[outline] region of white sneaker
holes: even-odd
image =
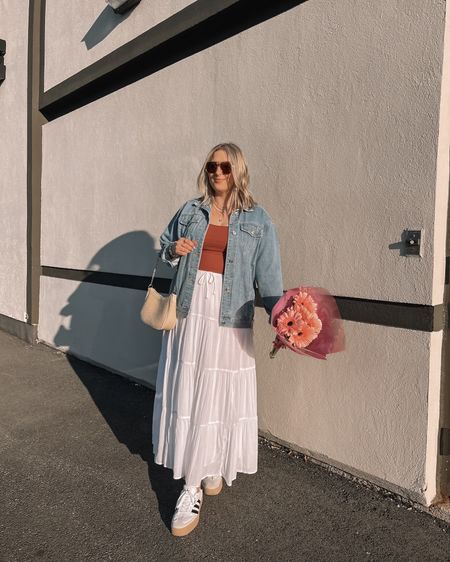
[[[199,521],[199,515],[203,498],[203,491],[193,486],[184,485],[184,487],[177,501],[171,525],[172,534],[175,536],[184,536],[191,532],[197,525]]]
[[[223,485],[222,475],[218,475],[216,476],[209,476],[203,479],[202,483],[205,495],[212,496],[217,495],[221,492]]]

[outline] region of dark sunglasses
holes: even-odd
[[[219,165],[223,174],[230,174],[232,171],[232,167],[231,163],[227,161],[219,163],[214,161],[208,161],[205,168],[208,173],[215,173]]]

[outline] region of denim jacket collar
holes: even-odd
[[[199,206],[202,207],[208,207],[207,203],[205,202],[204,202],[200,205],[200,201],[198,200],[194,200],[192,204],[197,207]],[[253,208],[244,208],[243,210],[247,212],[250,212],[254,210]]]

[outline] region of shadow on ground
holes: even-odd
[[[120,444],[124,444],[132,455],[139,455],[147,465],[149,482],[157,498],[161,519],[169,530],[175,504],[183,486],[184,480],[173,480],[172,471],[154,463],[152,448],[152,420],[154,393],[151,389],[132,383],[101,368],[94,369],[86,363],[74,357],[69,355],[68,359],[72,368],[89,393],[96,406]]]
[[[161,345],[161,333],[148,327],[140,320],[140,313],[149,279],[158,256],[153,237],[143,231],[133,231],[119,236],[100,248],[86,266],[86,271],[91,272],[67,298],[66,302],[59,312],[61,321],[53,338],[53,343],[66,351],[69,362],[119,443],[125,445],[131,454],[140,456],[147,464],[150,485],[156,495],[162,520],[169,530],[175,504],[183,485],[183,480],[174,481],[170,470],[153,463],[151,426],[154,393],[148,388],[128,381],[100,367],[94,368],[80,359],[86,359],[126,374],[132,379],[141,380],[147,384],[152,384],[152,376],[156,371]],[[159,261],[157,275],[170,273],[170,268]],[[160,284],[156,278],[155,287],[161,291]]]

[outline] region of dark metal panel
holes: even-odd
[[[440,430],[439,447],[439,451],[440,455],[445,456],[450,456],[450,428],[442,427]]]
[[[30,0],[29,7],[28,52],[28,62],[27,121],[27,287],[26,294],[27,320],[29,324],[37,325],[39,316],[40,251],[41,203],[42,134],[42,126],[45,120],[39,111],[39,99],[41,88],[42,66],[43,52],[42,47],[43,17],[44,3],[40,0]]]

